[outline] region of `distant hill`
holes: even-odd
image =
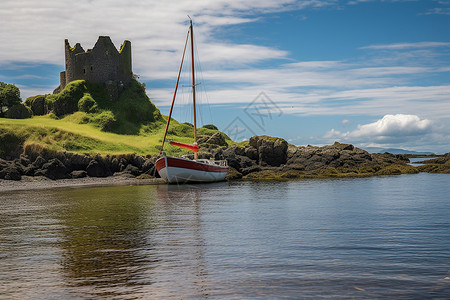
[[[431,155],[436,153],[430,152],[420,152],[402,149],[389,148],[369,147],[368,147],[363,148],[370,153],[383,153],[387,152],[393,154],[405,154],[424,155]]]

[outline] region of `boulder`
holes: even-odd
[[[113,174],[109,174],[112,173],[106,169],[103,163],[98,161],[94,159],[95,160],[91,160],[87,168],[86,167],[87,174],[88,176],[93,177],[106,177]]]
[[[133,154],[131,161],[131,164],[139,169],[142,169],[142,167],[144,164],[146,160],[145,158],[139,155],[137,155]]]
[[[66,167],[59,159],[55,158],[50,160],[42,166],[40,170],[36,171],[35,175],[40,175],[54,180],[58,179],[62,179],[69,178],[68,171]]]
[[[38,156],[33,163],[33,166],[37,169],[43,168],[41,167],[47,162],[42,156]]]
[[[255,162],[248,158],[249,157],[238,155],[232,155],[234,156],[230,156],[226,159],[227,161],[229,166],[235,169],[240,172],[244,169],[255,166]]]
[[[20,164],[24,166],[27,166],[31,164],[31,162],[28,156],[27,155],[21,154],[19,158]]]
[[[217,132],[210,137],[206,140],[206,143],[212,145],[224,146],[228,146],[227,141],[226,143],[225,139],[221,133]]]
[[[154,163],[152,159],[147,158],[143,164],[141,169],[143,173],[146,173],[147,172],[154,167]]]
[[[0,158],[0,170],[1,170],[9,166],[9,165],[8,161],[5,160]]]
[[[110,166],[111,170],[113,173],[121,171],[120,170],[120,163],[118,158],[116,157],[114,157],[111,161]]]
[[[241,156],[245,155],[245,148],[240,147],[236,145],[231,145],[231,146],[225,149],[222,153],[224,157],[224,158],[228,158],[237,155]]]
[[[14,165],[10,164],[12,165],[7,166],[7,167],[0,170],[0,179],[10,180],[14,180],[16,181],[21,180],[21,175],[20,171],[16,169]]]
[[[259,163],[263,165],[265,164],[269,166],[279,166],[286,163],[287,159],[287,155],[288,143],[283,139],[274,137],[264,136],[252,136],[249,141],[249,145],[257,149],[258,153],[258,157]]]
[[[92,159],[91,157],[87,155],[69,152],[65,152],[65,159],[66,157],[65,163],[68,168],[72,170],[86,170],[89,164]]]
[[[140,172],[139,168],[133,165],[129,164],[122,172],[123,173],[130,174],[134,176],[137,176],[141,174],[143,172]]]
[[[23,170],[23,174],[27,176],[35,176],[35,171],[36,173],[37,169],[33,164],[30,164],[30,165],[24,168]]]
[[[258,155],[258,151],[255,147],[251,146],[245,148],[245,155],[249,158],[253,160],[258,160],[259,156]]]

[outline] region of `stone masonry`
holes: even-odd
[[[68,39],[65,40],[65,71],[60,73],[60,86],[53,93],[58,93],[70,82],[76,80],[85,80],[93,83],[104,84],[110,94],[111,99],[117,99],[119,93],[124,87],[128,85],[133,77],[131,58],[131,42],[127,40],[122,44],[120,50],[118,51],[111,40],[109,36],[100,36],[97,41],[94,47],[85,51],[79,42],[71,49]]]

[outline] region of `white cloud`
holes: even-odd
[[[450,46],[450,43],[446,42],[417,42],[415,43],[398,43],[390,44],[376,45],[372,45],[359,48],[361,49],[365,49],[384,50],[394,50],[415,49],[425,48],[440,47],[446,47]]]
[[[372,123],[357,126],[355,130],[346,132],[344,133],[334,129],[332,129],[322,137],[326,139],[336,139],[354,143],[365,143],[388,144],[400,144],[415,139],[419,138],[423,139],[426,136],[432,133],[433,129],[432,122],[427,119],[422,119],[416,115],[395,114],[397,115],[386,115],[382,118]]]
[[[398,114],[396,115],[386,115],[381,119],[373,123],[363,125],[359,125],[357,129],[348,135],[350,138],[363,139],[379,139],[405,137],[422,135],[430,131],[432,122],[426,119],[421,120],[417,115],[408,115]]]

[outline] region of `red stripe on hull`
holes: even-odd
[[[210,172],[228,172],[228,168],[227,167],[215,166],[202,163],[194,161],[178,158],[172,157],[167,156],[167,163],[169,167],[173,167],[189,169]],[[166,167],[164,157],[161,157],[156,163],[156,167],[158,171]]]
[[[157,169],[158,172],[162,169],[166,167],[165,164],[165,158],[163,157],[161,158],[160,158],[156,161],[155,165]]]

